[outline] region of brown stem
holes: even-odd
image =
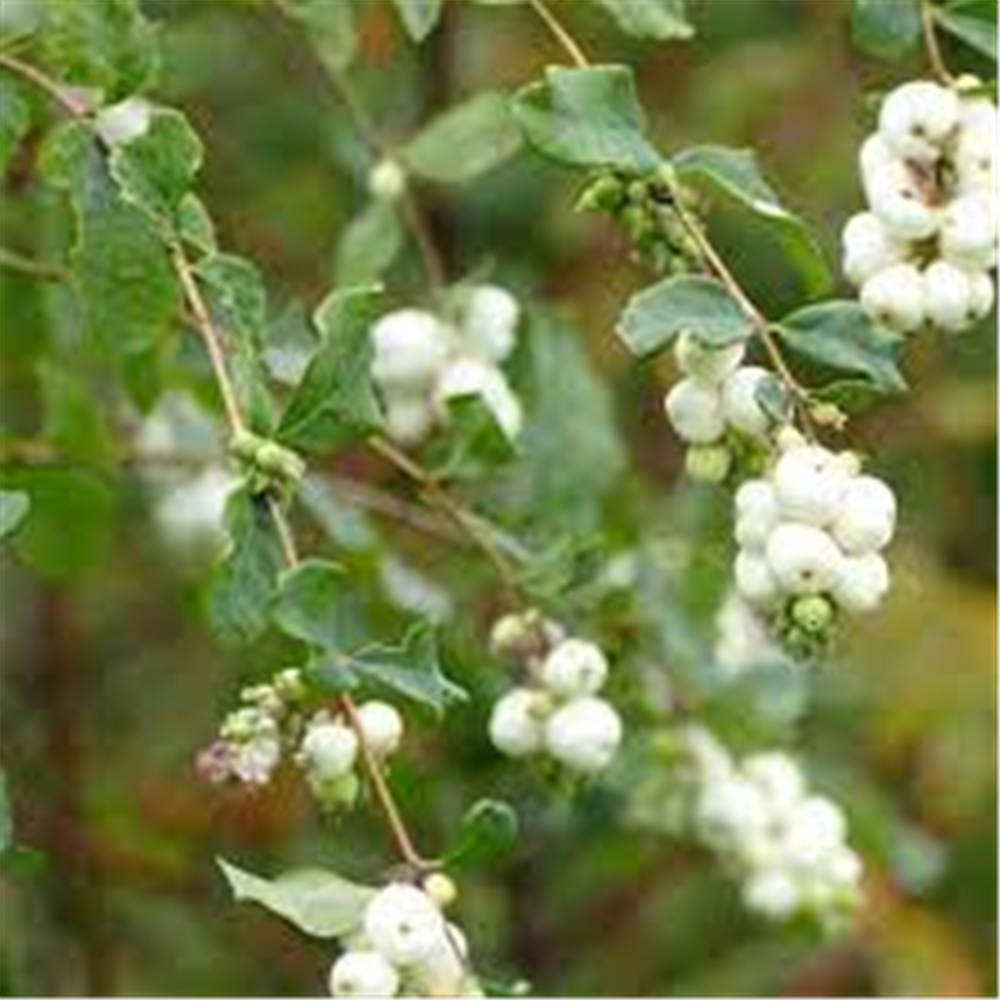
[[[570,33],[556,16],[542,0],[529,0],[530,5],[578,68],[586,68],[590,66],[590,61],[580,46]]]
[[[936,15],[934,5],[930,0],[921,0],[921,20],[925,51],[932,71],[943,83],[949,86],[955,84],[955,78],[948,68],[943,55],[936,30],[935,19]]]

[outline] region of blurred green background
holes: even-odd
[[[907,364],[913,392],[853,422],[853,439],[897,487],[904,504],[893,591],[885,612],[852,628],[841,656],[818,676],[798,742],[831,789],[842,791],[866,862],[868,899],[855,930],[832,940],[768,927],[741,914],[737,894],[700,852],[618,823],[613,792],[589,792],[571,808],[496,759],[482,737],[489,669],[483,641],[495,595],[480,565],[406,533],[386,532],[391,544],[454,596],[463,612],[446,626],[448,664],[481,698],[440,728],[419,725],[393,779],[424,840],[439,844],[475,797],[504,793],[524,812],[518,849],[464,886],[462,918],[482,970],[504,979],[527,977],[539,995],[994,995],[996,990],[996,403],[994,318],[969,335],[914,343]],[[325,828],[293,782],[253,799],[202,786],[191,765],[240,683],[271,668],[267,648],[234,655],[211,642],[200,610],[204,566],[172,559],[149,529],[148,501],[125,470],[116,481],[117,521],[108,537],[75,538],[72,522],[50,546],[96,557],[65,581],[44,576],[8,554],[3,556],[2,750],[20,841],[45,853],[44,867],[31,878],[4,878],[1,944],[3,987],[7,994],[305,995],[316,992],[331,954],[268,916],[233,905],[211,861],[219,853],[261,871],[322,859],[344,872],[375,877],[385,856],[382,831],[362,811]],[[158,1],[146,6],[162,27],[165,61],[157,97],[190,113],[209,147],[202,185],[226,246],[256,261],[266,275],[276,318],[293,298],[314,303],[331,284],[340,236],[363,202],[367,158],[322,71],[299,37],[261,3]],[[568,0],[557,6],[594,58],[635,65],[655,132],[667,148],[712,141],[754,147],[785,200],[813,223],[834,261],[841,225],[861,204],[853,157],[872,119],[870,95],[921,72],[919,64],[878,65],[851,51],[848,0],[702,0],[691,5],[698,38],[670,44],[629,41],[594,9]],[[564,315],[608,386],[631,463],[622,492],[642,490],[644,512],[665,539],[698,537],[704,504],[677,485],[682,454],[658,413],[670,366],[635,366],[609,335],[623,300],[643,279],[608,226],[572,212],[574,180],[527,153],[469,188],[421,190],[452,275],[492,262],[501,278],[544,299]],[[387,3],[359,2],[362,53],[351,79],[386,135],[404,138],[432,113],[483,87],[516,87],[562,56],[526,8],[448,0],[443,26],[420,49],[406,42]],[[3,272],[3,419],[24,426],[37,406],[32,345],[42,342],[36,284]],[[722,219],[719,234],[737,270],[767,311],[790,304],[795,289],[752,227]],[[30,156],[5,179],[4,243],[31,247],[34,233],[10,201],[32,187]],[[602,536],[630,538],[635,507],[611,499],[600,509]],[[337,476],[389,482],[385,471],[359,455],[334,462]],[[391,276],[400,299],[420,291],[421,279],[409,253]],[[361,547],[355,561],[371,575],[381,550]],[[693,558],[716,559],[707,541]]]

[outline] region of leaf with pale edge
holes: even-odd
[[[360,284],[379,281],[384,273],[391,265],[402,246],[402,229],[397,210],[393,204],[377,200],[367,205],[349,223],[337,248],[335,271],[338,283],[344,285]]]
[[[739,303],[719,281],[704,277],[679,276],[669,278],[634,295],[628,303],[618,322],[616,333],[632,353],[640,357],[650,356],[666,348],[682,333],[689,333],[709,347],[724,347],[747,339],[752,331],[752,324]]]
[[[764,177],[752,151],[713,145],[706,145],[685,150],[675,156],[672,161],[682,181],[707,189],[710,194],[720,195],[749,211],[772,232],[788,259],[800,274],[808,295],[821,295],[832,285],[832,278],[820,246],[802,219],[789,211],[781,204],[777,194]]]
[[[29,496],[24,492],[0,490],[0,540],[10,537],[20,528],[25,521],[29,513],[31,504]]]
[[[489,91],[479,93],[431,120],[418,134],[399,150],[400,159],[407,169],[421,178],[444,183],[460,183],[471,180],[496,168],[516,154],[521,144],[520,133],[512,117],[508,96],[500,92]]]
[[[694,29],[686,15],[684,0],[608,0],[593,0],[596,4],[610,16],[624,33],[634,37],[661,41],[690,39],[694,34]]]
[[[442,12],[444,0],[393,0],[394,6],[406,31],[410,38],[417,42],[421,42],[433,31],[439,20]]]
[[[278,437],[285,445],[313,452],[325,451],[364,437],[380,425],[381,417],[371,375],[373,348],[369,332],[377,313],[382,293],[378,287],[362,287],[333,292],[317,309],[314,320],[321,335],[321,342],[286,407],[278,429]]]
[[[445,858],[445,864],[451,868],[466,867],[484,863],[510,850],[517,838],[519,831],[519,823],[516,811],[508,803],[495,799],[483,799],[474,804],[465,815],[459,830],[457,841]]]
[[[873,321],[855,301],[833,301],[803,308],[783,318],[774,330],[793,351],[830,368],[862,376],[876,389],[885,394],[905,391],[906,383],[898,367],[898,361],[905,339]]]
[[[607,167],[642,172],[654,171],[661,163],[661,157],[645,136],[645,117],[637,96],[632,71],[622,65],[603,65],[584,69],[548,68],[545,81],[527,85],[516,94],[512,103],[513,116],[529,144],[545,155],[568,166],[599,168]]]
[[[254,902],[287,921],[306,934],[320,939],[332,939],[348,935],[360,925],[365,908],[375,894],[375,889],[354,883],[330,871],[316,868],[292,871],[272,879],[257,876],[219,858],[217,862],[236,900]]]

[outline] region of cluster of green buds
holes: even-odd
[[[291,496],[306,474],[307,468],[306,462],[298,453],[274,440],[247,430],[242,430],[233,436],[230,449],[245,478],[249,490],[254,496],[269,495],[282,500]]]
[[[700,259],[699,249],[674,209],[678,201],[687,206],[693,196],[681,186],[672,167],[665,165],[654,172],[643,174],[607,170],[600,173],[590,181],[579,196],[576,205],[578,211],[607,213],[623,228],[629,239],[636,259],[660,274],[685,273],[695,269]]]

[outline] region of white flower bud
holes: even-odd
[[[860,301],[870,316],[890,328],[905,333],[917,330],[924,323],[924,289],[922,275],[913,264],[901,263],[881,271],[864,283],[861,289]]]
[[[411,446],[418,444],[428,436],[434,425],[434,410],[425,395],[395,392],[385,398],[385,418],[387,434],[400,445]]]
[[[847,278],[854,284],[860,286],[880,271],[905,260],[907,252],[906,246],[890,235],[881,219],[871,211],[851,216],[843,230],[843,270]]]
[[[765,608],[773,604],[780,595],[778,582],[767,561],[762,555],[747,551],[742,551],[737,554],[734,569],[736,590],[751,605],[758,608]]]
[[[858,476],[849,482],[832,526],[832,534],[838,545],[849,555],[861,555],[884,548],[891,539],[895,529],[897,504],[893,492],[883,481],[871,476]]]
[[[515,688],[498,700],[493,708],[489,725],[489,733],[492,744],[501,752],[512,757],[522,757],[538,752],[542,747],[544,739],[544,722],[550,707],[546,698],[535,691],[525,688]]]
[[[884,100],[879,117],[879,133],[898,155],[921,162],[933,162],[939,157],[942,147],[958,124],[960,105],[956,93],[951,89],[929,81],[912,81],[897,88]]]
[[[834,519],[850,478],[849,472],[835,454],[818,445],[804,445],[785,452],[779,459],[772,474],[772,481],[779,508],[784,517],[816,526],[825,526]]]
[[[464,357],[450,363],[445,370],[435,390],[435,401],[443,420],[449,416],[448,404],[450,400],[468,397],[478,397],[491,412],[499,427],[510,440],[517,439],[522,427],[523,414],[520,402],[500,370],[475,358]]]
[[[746,482],[738,489],[735,498],[736,517],[735,536],[741,548],[752,551],[761,551],[766,543],[767,539],[779,522],[779,511],[777,498],[774,490],[770,483],[762,479],[754,479]]]
[[[334,781],[352,771],[356,760],[358,747],[356,735],[349,727],[341,723],[332,721],[319,721],[310,724],[303,738],[299,749],[298,758],[305,767],[318,778],[324,781]]]
[[[555,711],[545,726],[545,745],[550,754],[569,769],[585,774],[595,774],[609,765],[620,744],[623,734],[621,719],[615,710],[604,700],[594,697],[583,697],[569,702]]]
[[[718,384],[739,367],[745,355],[745,347],[743,343],[737,343],[721,348],[712,348],[704,345],[693,334],[685,333],[680,336],[676,342],[674,352],[678,366],[683,373],[696,381],[711,384]]]
[[[132,96],[118,103],[103,108],[94,116],[94,128],[101,140],[109,146],[122,146],[132,142],[146,134],[152,121],[153,105],[143,97]]]
[[[927,321],[932,325],[946,332],[958,332],[968,327],[973,320],[971,280],[967,272],[945,260],[934,260],[924,272],[924,309]]]
[[[705,386],[690,379],[684,379],[673,386],[666,396],[664,402],[665,413],[671,425],[682,440],[691,444],[712,444],[724,435],[725,425],[720,394],[714,387]]]
[[[558,698],[571,698],[596,694],[604,684],[609,669],[605,655],[597,645],[580,639],[567,639],[552,650],[541,665],[541,681]]]
[[[834,598],[840,607],[851,613],[865,613],[873,610],[880,605],[890,586],[890,575],[886,561],[882,556],[874,552],[856,557],[846,557],[842,559],[833,591]]]
[[[358,720],[366,746],[378,757],[386,757],[397,750],[402,739],[404,728],[402,717],[395,707],[383,701],[370,701],[360,705],[357,711]]]
[[[330,994],[334,997],[357,998],[380,998],[396,996],[400,985],[400,978],[395,968],[377,952],[369,951],[350,951],[341,956],[334,964],[330,972],[329,981]]]
[[[398,161],[390,158],[386,158],[377,163],[370,172],[368,178],[368,190],[375,199],[388,202],[398,201],[402,197],[407,185],[407,177],[404,169]]]
[[[940,248],[942,256],[953,263],[971,270],[988,270],[996,265],[997,220],[993,197],[989,195],[965,195],[950,203],[944,210],[941,226]]]
[[[805,793],[805,783],[800,769],[788,754],[777,751],[771,751],[751,755],[744,760],[741,766],[742,772],[761,789],[772,809],[781,813],[785,813],[802,800]]]
[[[844,557],[829,535],[819,528],[797,523],[783,523],[774,531],[767,543],[766,556],[768,564],[783,589],[792,594],[817,594],[830,590],[839,579],[840,569]]]
[[[757,400],[757,392],[767,379],[771,377],[766,369],[754,366],[740,367],[722,383],[722,405],[723,415],[727,423],[737,430],[751,437],[760,438],[765,436],[771,425],[770,419]]]
[[[421,963],[431,957],[440,946],[446,932],[446,924],[440,911],[425,893],[412,885],[397,883],[380,890],[367,905],[363,920],[364,933],[373,948],[387,960],[395,965],[405,967]]]
[[[455,334],[433,314],[423,310],[408,308],[391,312],[380,318],[371,328],[371,336],[374,349],[372,375],[382,389],[427,389],[438,377],[455,345]]]
[[[790,918],[801,905],[801,894],[798,884],[791,874],[779,866],[770,866],[752,875],[743,887],[743,904],[750,910],[768,919],[780,921]]]
[[[503,287],[488,284],[477,286],[470,291],[465,306],[462,322],[463,339],[468,349],[482,359],[494,363],[499,363],[510,355],[516,343],[516,334],[521,310],[517,299]]]

